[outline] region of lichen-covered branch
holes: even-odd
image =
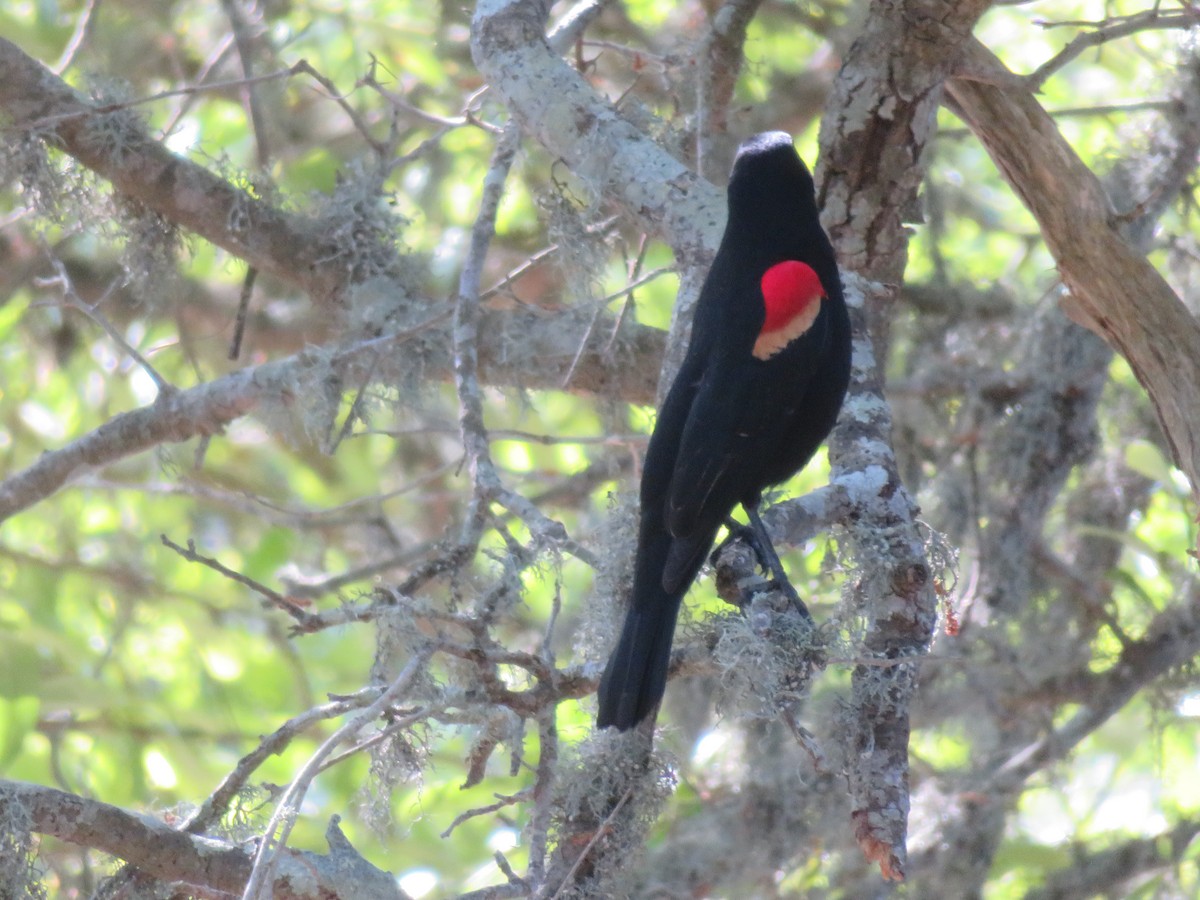
[[[713,138],[725,135],[729,129],[729,108],[745,57],[745,45],[748,29],[763,0],[726,0],[714,12],[701,52],[703,70],[698,81],[697,96],[697,171],[708,178],[719,173],[718,164],[729,162],[723,158],[713,160],[711,152]]]
[[[287,215],[204,169],[176,155],[146,135],[129,111],[108,109],[84,100],[68,85],[10,41],[0,38],[0,109],[9,119],[7,126],[41,136],[111,182],[118,192],[256,266],[304,289],[316,301],[330,301],[346,283],[348,274],[336,263],[341,254],[301,219]]]
[[[932,136],[945,78],[949,76],[977,19],[991,4],[982,0],[954,2],[923,0],[913,3],[873,3],[860,32],[843,61],[821,128],[821,156],[816,170],[823,223],[830,234],[843,266],[881,283],[898,284],[904,272],[909,235],[901,225],[915,208],[917,190],[923,177],[923,153]]]
[[[367,726],[379,720],[391,705],[405,698],[413,683],[422,673],[432,652],[431,648],[424,648],[412,655],[405,666],[388,687],[329,736],[309,758],[281,795],[257,848],[252,866],[242,894],[244,900],[268,900],[275,895],[275,888],[290,833],[300,810],[304,797],[328,756],[343,742],[347,742]],[[428,712],[419,708],[408,717],[410,721],[422,721]],[[331,840],[331,849],[337,849]]]
[[[472,28],[472,53],[478,67],[526,131],[563,160],[578,175],[619,202],[652,229],[659,231],[681,258],[692,259],[716,246],[724,219],[720,193],[668,154],[663,148],[625,119],[613,105],[596,94],[577,71],[568,65],[551,46],[545,34],[546,5],[538,0],[485,0],[477,5]]]
[[[822,217],[844,267],[865,279],[846,278],[855,334],[853,379],[841,421],[830,443],[834,483],[844,482],[854,510],[846,520],[850,548],[863,572],[858,591],[868,624],[861,655],[888,660],[913,658],[913,664],[886,667],[858,666],[853,673],[849,744],[846,750],[855,838],[867,858],[877,863],[885,879],[904,879],[909,802],[908,785],[909,704],[916,687],[916,660],[926,652],[937,619],[933,578],[915,502],[903,486],[892,445],[892,415],[882,390],[889,342],[885,310],[894,298],[894,289],[881,287],[902,280],[909,236],[902,226],[920,183],[922,155],[933,131],[943,83],[986,2],[931,3],[873,4],[859,36],[846,56],[822,124],[820,161],[817,168]]]
[[[348,373],[380,351],[436,323],[432,322],[406,332],[362,342],[337,352],[311,352],[241,370],[186,390],[174,389],[161,393],[151,405],[114,416],[95,430],[54,451],[43,454],[36,463],[0,482],[0,522],[54,493],[75,477],[164,443],[175,443],[220,433],[227,424],[270,401],[285,408],[296,403],[299,395],[331,376]]]
[[[242,847],[230,842],[180,832],[153,818],[135,815],[111,805],[42,786],[12,781],[0,781],[0,820],[10,827],[19,827],[107,853],[131,863],[165,883],[178,883],[239,896],[251,871],[251,860]],[[402,900],[406,897],[389,874],[373,867],[352,850],[334,827],[329,834],[331,853],[324,856],[307,852],[289,851],[280,855],[271,895],[284,900]]]
[[[596,191],[614,199],[652,231],[661,234],[674,251],[681,276],[680,298],[674,311],[659,392],[660,398],[682,358],[690,328],[691,307],[698,292],[701,278],[716,247],[724,221],[723,199],[715,188],[687,168],[626,119],[614,105],[596,94],[579,73],[565,62],[547,40],[544,30],[546,6],[537,0],[485,0],[477,5],[472,25],[472,53],[477,66],[520,125]]]
[[[841,420],[831,440],[832,482],[845,490],[852,512],[845,522],[861,580],[855,589],[868,622],[860,654],[870,660],[913,660],[908,664],[884,667],[860,665],[853,670],[849,725],[844,751],[849,777],[853,828],[858,846],[888,880],[904,880],[908,807],[909,704],[917,684],[917,663],[926,651],[938,617],[932,577],[914,501],[901,482],[891,445],[891,412],[882,398],[882,376],[865,327],[866,292],[873,289],[870,283],[850,276],[846,281],[846,295],[856,333],[850,393]]]
[[[307,293],[318,305],[342,298],[354,277],[343,248],[330,241],[324,224],[288,211],[254,196],[197,164],[171,152],[143,132],[128,110],[91,103],[13,43],[0,38],[0,110],[9,133],[24,131],[65,152],[108,181],[121,196],[135,201],[168,221],[201,236],[253,266]],[[479,349],[481,379],[488,383],[518,384],[530,388],[562,389],[570,372],[570,390],[617,396],[635,403],[653,403],[656,380],[654,364],[662,358],[665,341],[661,331],[623,322],[618,341],[590,339],[580,351],[577,328],[564,327],[572,312],[496,311],[482,310]],[[450,379],[452,370],[448,329],[444,351],[430,360],[429,376]],[[510,357],[509,338],[520,334],[524,351],[516,365]],[[429,299],[429,316],[436,315],[442,303]],[[567,23],[569,32],[588,20],[581,12],[579,20]]]

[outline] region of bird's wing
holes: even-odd
[[[666,529],[674,538],[663,576],[663,586],[677,587],[692,576],[715,533],[738,501],[741,490],[741,456],[748,449],[747,432],[742,427],[746,404],[752,390],[750,371],[747,367],[715,367],[706,373],[693,401],[681,436],[663,510]]]
[[[693,576],[717,531],[738,503],[750,499],[769,484],[790,475],[792,448],[778,446],[794,428],[790,426],[802,415],[806,392],[817,368],[826,325],[823,316],[812,329],[764,364],[753,359],[731,360],[710,365],[693,399],[680,440],[664,508],[665,526],[674,539],[663,575],[663,586],[677,585]],[[780,476],[780,468],[790,469]]]

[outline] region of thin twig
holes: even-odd
[[[1184,28],[1192,28],[1200,19],[1194,10],[1189,8],[1179,12],[1163,13],[1156,8],[1125,17],[1118,17],[1098,22],[1057,22],[1039,21],[1035,23],[1044,28],[1067,26],[1094,28],[1094,31],[1079,34],[1068,43],[1066,47],[1025,77],[1026,88],[1037,93],[1049,78],[1088,49],[1124,37],[1144,31]]]
[[[82,312],[97,325],[101,327],[113,342],[142,368],[155,384],[161,394],[168,394],[176,389],[152,366],[138,350],[128,343],[118,329],[99,311],[99,307],[112,296],[121,283],[119,279],[113,280],[94,304],[86,303],[77,292],[62,260],[55,257],[50,262],[56,273],[52,279],[34,279],[34,283],[39,287],[58,286],[62,292],[63,300],[67,305]]]
[[[367,705],[377,693],[377,689],[367,689],[348,698],[320,705],[291,718],[260,742],[255,749],[241,758],[235,767],[201,805],[183,824],[182,830],[194,834],[203,833],[219,821],[254,772],[270,757],[278,754],[293,740],[317,722],[343,715],[352,710]]]
[[[455,385],[459,400],[459,417],[460,431],[473,483],[472,498],[468,514],[464,519],[461,543],[474,547],[482,531],[485,506],[503,489],[492,461],[483,411],[482,393],[478,380],[478,341],[480,313],[480,285],[483,266],[494,232],[497,213],[505,181],[520,143],[520,128],[515,120],[510,120],[496,146],[484,181],[479,212],[472,228],[469,250],[460,274],[453,331]]]
[[[201,86],[219,66],[224,62],[230,51],[234,49],[234,38],[232,34],[227,34],[215,45],[197,72],[194,83]],[[164,137],[176,133],[180,123],[192,108],[199,94],[192,94],[182,98],[182,102],[178,104],[173,112],[167,119],[167,123],[161,132]]]
[[[448,838],[457,827],[473,818],[495,812],[501,809],[524,802],[530,799],[532,791],[527,789],[512,795],[506,795],[498,793],[493,794],[498,800],[494,803],[466,810],[458,815],[440,835],[443,839]]]
[[[221,0],[221,4],[230,23],[244,76],[248,79],[254,75],[254,44],[250,21],[238,0]],[[270,163],[271,155],[269,140],[270,136],[256,86],[248,83],[240,89],[242,101],[250,120],[256,143],[257,165],[264,170]]]
[[[460,276],[454,326],[455,382],[459,397],[461,434],[473,481],[472,511],[465,521],[464,543],[472,543],[482,524],[482,511],[490,501],[499,503],[523,521],[535,538],[546,545],[558,546],[595,568],[599,561],[590,551],[570,539],[562,523],[549,518],[525,497],[505,487],[496,470],[490,451],[490,441],[484,420],[482,393],[478,379],[478,361],[477,344],[480,314],[480,285],[483,266],[494,232],[497,213],[505,182],[519,146],[521,132],[514,118],[505,126],[496,147],[484,182],[479,212],[471,233],[470,248]]]
[[[291,67],[263,75],[206,84],[194,84],[162,91],[144,97],[118,102],[90,105],[72,111],[48,115],[22,123],[22,129],[43,129],[71,119],[91,117],[115,112],[157,102],[174,97],[210,93],[224,93],[250,85],[290,78],[302,72],[310,72],[312,67],[302,60]]]
[[[321,765],[319,773],[335,767],[344,761],[382,743],[397,733],[410,727],[417,722],[423,719],[436,718],[440,720],[443,718],[440,714],[444,707],[421,707],[415,711],[395,720],[386,728],[355,744],[344,751],[330,758]]]
[[[52,71],[60,76],[70,68],[86,40],[90,37],[101,0],[88,0],[77,20],[74,32],[68,41],[57,63],[53,66]]]
[[[237,360],[240,356],[247,320],[249,307],[258,273],[258,268],[249,265],[245,275],[236,313],[234,334],[229,353],[229,360]]]
[[[318,71],[305,60],[300,60],[293,68],[298,73],[302,72],[308,75],[325,89],[328,98],[338,104],[350,119],[355,128],[379,156],[383,157],[387,151],[387,147],[372,135],[370,127],[353,106],[348,102],[347,95],[343,95],[332,81]]]
[[[194,540],[189,539],[186,548],[175,543],[164,534],[160,534],[160,538],[163,545],[173,550],[189,562],[199,563],[240,584],[244,585],[262,596],[277,608],[289,614],[303,630],[309,623],[310,615],[286,597],[263,584],[241,573],[229,568],[213,558],[204,556],[196,551]]]

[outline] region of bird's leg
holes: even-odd
[[[788,579],[755,504],[744,506],[750,522],[749,531],[753,537],[752,545],[763,566],[771,575],[779,588],[787,597],[797,611],[805,618],[811,620],[811,614]]]

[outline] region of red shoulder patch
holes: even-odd
[[[788,260],[770,267],[763,275],[760,281],[765,311],[764,322],[752,354],[762,360],[768,359],[810,328],[820,310],[820,301],[826,294],[816,272],[804,262]]]

